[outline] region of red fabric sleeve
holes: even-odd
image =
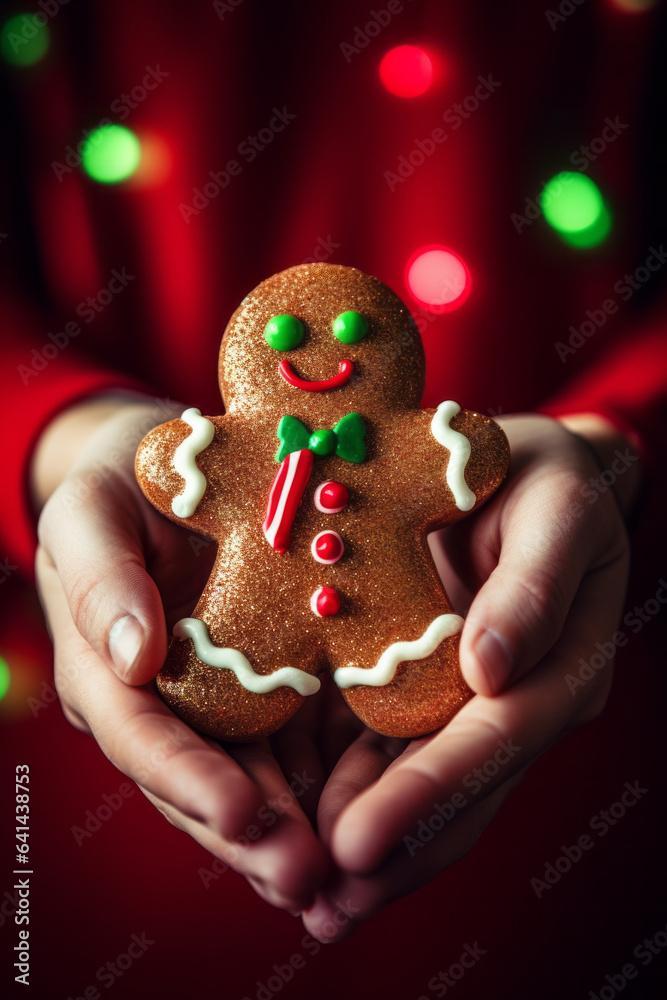
[[[616,344],[590,368],[580,374],[562,387],[559,392],[539,407],[539,411],[555,417],[576,413],[596,413],[607,419],[628,437],[641,454],[649,472],[657,474],[659,456],[664,455],[667,421],[667,316],[663,314],[644,327],[633,330],[626,330],[622,341]]]
[[[2,351],[3,363],[0,367],[0,425],[3,429],[3,471],[0,495],[0,556],[7,571],[20,571],[32,578],[36,536],[36,523],[29,494],[29,470],[32,453],[42,431],[56,414],[76,402],[99,393],[119,389],[148,392],[145,386],[125,376],[108,370],[82,357],[60,332],[57,340],[44,335],[44,327],[33,314],[19,306],[4,303],[2,309]]]

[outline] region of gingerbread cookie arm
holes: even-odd
[[[158,426],[149,432],[139,444],[135,461],[136,476],[143,493],[155,508],[170,519],[211,537],[217,537],[211,530],[211,513],[214,503],[220,502],[220,493],[224,488],[217,471],[224,462],[225,442],[228,436],[222,417],[203,417],[197,408],[187,408],[180,418]]]
[[[462,409],[455,401],[447,400],[434,409],[420,410],[403,422],[399,432],[398,454],[410,455],[418,475],[412,479],[413,485],[403,499],[407,514],[412,511],[427,531],[435,530],[461,518],[480,506],[497,490],[505,477],[509,462],[509,446],[503,430],[490,418],[476,412]]]
[[[435,464],[442,462],[444,450],[445,480],[456,510],[456,517],[451,517],[451,510],[435,515],[432,525],[437,528],[479,507],[495,493],[506,476],[510,457],[508,441],[502,429],[490,418],[477,412],[461,409],[454,401],[444,401],[433,411],[425,411],[425,417],[429,422],[431,448],[436,449]]]

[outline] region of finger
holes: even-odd
[[[343,754],[330,776],[321,795],[318,810],[318,831],[324,842],[329,843],[332,830],[338,818],[349,803],[379,779],[391,763],[406,749],[407,740],[389,739],[366,728]]]
[[[626,545],[623,529],[616,510],[583,511],[578,477],[571,473],[559,472],[557,488],[546,478],[527,489],[517,491],[516,499],[505,507],[501,525],[502,547],[498,564],[473,600],[461,635],[460,660],[463,676],[475,692],[488,696],[495,694],[524,675],[545,655],[558,639],[582,578],[588,570],[625,557]]]
[[[363,876],[340,871],[317,897],[312,907],[303,914],[304,927],[318,940],[328,943],[340,941],[349,936],[361,923],[375,916],[389,903],[419,888],[469,852],[495,816],[506,798],[523,777],[523,771],[463,814],[458,816],[416,850],[401,844],[381,866],[369,875]]]
[[[320,885],[329,860],[265,743],[232,748],[242,766],[222,751],[219,745],[201,738],[176,718],[151,689],[127,686],[109,671],[76,628],[55,565],[43,554],[39,562],[40,584],[45,610],[52,625],[61,696],[70,710],[83,719],[102,749],[115,765],[163,805],[163,811],[210,849],[217,838],[235,842],[235,851],[254,849],[245,868],[263,898],[289,909],[301,909],[312,901],[316,888]],[[234,853],[234,868],[241,862]]]
[[[290,787],[298,799],[300,807],[313,827],[315,826],[319,799],[326,777],[321,758],[312,734],[307,728],[300,725],[298,721],[299,711],[296,718],[290,721],[287,726],[272,737],[270,742],[273,753]],[[310,708],[307,703],[303,707]]]
[[[245,872],[252,873],[253,885],[260,895],[274,905],[299,911],[312,903],[316,892],[322,886],[329,863],[328,856],[301,807],[301,799],[318,779],[317,764],[311,772],[307,767],[284,775],[267,739],[247,744],[228,745],[229,752],[259,789],[263,802],[257,818],[262,821],[263,830],[256,825],[247,829],[244,837],[236,839],[248,848]]]
[[[140,786],[142,792],[170,823],[190,836],[231,869],[247,879],[261,898],[272,905],[298,914],[313,902],[315,892],[295,892],[289,878],[289,872],[281,868],[281,863],[293,856],[303,855],[310,845],[301,834],[301,830],[288,823],[282,825],[279,836],[277,830],[270,835],[249,844],[237,839],[231,840],[221,837],[207,825],[181,811]],[[318,888],[324,879],[319,878],[317,884]],[[319,850],[322,858],[323,854],[320,845]]]
[[[92,735],[90,728],[82,717],[69,706],[61,697],[60,702],[63,713],[67,721],[75,728],[88,735]]]
[[[87,480],[83,471],[79,477],[67,480],[51,495],[40,517],[39,532],[41,547],[40,559],[50,558],[60,575],[72,617],[80,633],[103,661],[128,683],[141,684],[155,677],[162,665],[166,654],[166,630],[161,598],[157,586],[146,571],[139,528],[141,522],[136,499],[126,487],[103,482],[80,494],[80,483]]]
[[[321,754],[326,774],[330,775],[349,746],[366,728],[359,718],[354,714],[345,701],[340,690],[329,675],[322,675],[322,696],[317,699],[321,703],[322,719],[315,738]]]
[[[298,801],[314,827],[322,821],[317,819],[322,790],[328,786],[328,779],[349,746],[366,727],[351,711],[328,675],[321,674],[322,690],[317,699],[309,699],[289,723],[270,738],[271,747],[285,775],[291,775],[293,780],[300,781],[308,786]],[[322,828],[320,824],[317,830],[322,837]]]
[[[258,813],[263,803],[260,791],[243,770],[214,743],[204,739],[175,717],[152,689],[128,687],[109,671],[79,633],[71,617],[63,589],[54,567],[44,561],[40,568],[41,594],[52,626],[55,650],[57,691],[68,709],[84,722],[106,755],[125,774],[161,799],[192,818],[204,823],[215,833],[230,839],[243,835],[250,824],[259,822]]]
[[[480,800],[541,753],[575,723],[600,710],[608,690],[611,673],[611,659],[588,683],[573,686],[568,680],[574,664],[590,656],[600,635],[613,634],[622,599],[606,580],[613,571],[607,568],[589,574],[583,582],[560,641],[542,663],[511,688],[492,699],[478,695],[466,704],[447,727],[409,756],[399,758],[374,785],[354,799],[339,817],[331,837],[331,851],[338,865],[352,872],[365,873],[377,867],[404,836],[416,836],[418,824],[436,812],[446,818]]]

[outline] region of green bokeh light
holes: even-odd
[[[29,66],[41,60],[48,50],[50,42],[50,35],[44,13],[27,13],[16,15],[8,19],[2,27],[0,39],[0,46],[4,59],[11,64],[18,66]]]
[[[9,689],[11,681],[11,676],[9,667],[6,661],[0,655],[0,701],[4,698]]]
[[[560,232],[561,238],[571,246],[583,249],[596,246],[603,242],[610,233],[612,226],[612,217],[607,207],[603,204],[602,211],[594,223],[590,226],[575,232]]]
[[[555,229],[562,234],[580,233],[596,225],[605,211],[604,202],[599,188],[588,176],[575,172],[561,172],[546,183],[539,199],[546,221]]]
[[[122,181],[133,175],[139,166],[141,156],[141,145],[139,139],[131,130],[119,125],[106,125],[91,131],[82,153],[83,170],[93,179],[101,183],[111,184]]]

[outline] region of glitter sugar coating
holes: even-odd
[[[213,571],[192,616],[205,622],[214,645],[239,650],[259,675],[289,666],[313,675],[351,665],[371,670],[391,644],[418,640],[437,616],[453,612],[431,559],[426,534],[468,515],[457,507],[446,478],[450,454],[430,431],[435,410],[419,410],[424,380],[424,358],[419,334],[405,304],[381,282],[355,269],[330,264],[298,265],[272,277],[250,293],[230,320],[221,345],[219,376],[226,414],[208,417],[216,429],[211,444],[195,458],[208,483],[193,516],[180,520],[171,510],[172,499],[183,490],[183,480],[173,467],[173,453],[191,429],[179,419],[151,430],[137,450],[137,479],[150,502],[167,517],[219,542]],[[173,641],[158,681],[159,691],[174,711],[197,729],[221,739],[243,741],[276,731],[305,700],[286,686],[262,695],[244,689],[230,670],[210,666],[198,659],[192,640]],[[341,692],[354,712],[370,727],[386,735],[419,736],[445,725],[471,696],[458,668],[458,634],[446,639],[429,655],[399,664],[393,680],[381,687],[357,685]],[[357,464],[331,454],[315,455],[313,471],[293,517],[289,548],[281,555],[270,546],[262,531],[269,493],[280,466],[276,461],[278,423],[286,414],[298,418],[312,431],[334,428],[344,415],[357,412],[365,425],[367,457]],[[473,511],[494,493],[505,476],[510,453],[503,431],[489,418],[462,408],[448,424],[471,443],[464,480],[477,499]],[[278,352],[268,345],[263,332],[273,316],[292,315],[303,325],[303,337],[293,350]],[[300,380],[330,380],[344,359],[353,364],[353,374],[343,386],[322,392],[308,392],[286,382],[278,368],[285,357]],[[342,511],[333,514],[320,511],[313,500],[317,486],[328,479],[343,485],[350,496]],[[321,564],[312,557],[311,541],[324,530],[337,532],[344,544],[343,556],[333,564]],[[364,339],[344,344],[333,334],[334,319],[347,311],[359,312],[368,324]],[[313,613],[310,600],[321,587],[333,588],[340,597],[340,611],[322,618]]]

